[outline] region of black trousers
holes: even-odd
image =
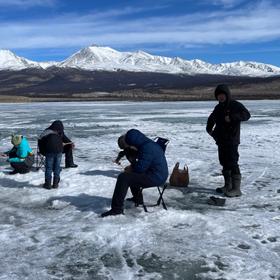
[[[240,174],[240,172],[238,162],[239,158],[238,147],[240,145],[226,144],[218,145],[218,151],[219,161],[223,168],[223,170],[230,170],[235,174]]]
[[[65,166],[67,166],[65,167],[70,166],[74,164],[73,157],[73,150],[72,145],[68,144],[70,145],[65,145],[63,149],[63,153],[65,153]]]
[[[33,164],[34,164],[34,155],[30,155],[22,162],[11,162],[10,164],[12,168],[19,173],[24,174],[24,173],[28,173],[31,169]],[[12,153],[8,155],[10,158],[15,157],[15,154]]]
[[[125,172],[123,173],[122,173],[118,176],[113,196],[111,206],[111,208],[117,211],[122,211],[123,209],[124,200],[126,196],[129,186],[131,189],[132,194],[136,197],[139,192],[141,186],[142,187],[153,187],[154,185],[146,174],[131,173],[127,173]]]

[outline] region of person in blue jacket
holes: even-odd
[[[132,129],[127,132],[123,138],[122,148],[131,147],[136,148],[138,152],[137,160],[131,163],[131,165],[125,168],[124,172],[118,176],[113,196],[110,210],[102,214],[101,217],[106,217],[106,216],[123,214],[123,204],[129,187],[130,187],[134,195],[139,194],[140,187],[144,187],[146,188],[164,184],[168,176],[168,167],[164,152],[161,146],[147,137],[141,132],[135,129]],[[138,201],[142,198],[137,197]]]
[[[4,154],[10,158],[6,161],[8,161],[14,169],[10,174],[15,174],[19,173],[21,174],[28,173],[31,169],[32,166],[34,162],[34,155],[30,146],[27,139],[24,136],[20,135],[12,135],[11,140],[12,145],[13,143],[13,148],[10,150],[4,153]]]

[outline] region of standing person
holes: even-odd
[[[59,127],[60,132],[61,130],[63,145],[63,153],[65,153],[65,168],[74,168],[78,167],[78,165],[74,163],[73,156],[73,150],[75,146],[73,142],[65,135],[64,131],[64,127],[63,123],[59,120],[55,121],[54,121],[50,127],[45,130],[51,129],[51,126],[55,124],[55,126]],[[40,149],[40,153],[44,155],[44,149],[43,147],[39,147]]]
[[[41,153],[45,156],[45,182],[43,186],[44,188],[49,189],[54,188],[58,188],[60,177],[61,168],[60,165],[62,157],[63,147],[63,125],[61,121],[57,120],[52,123],[50,127],[43,131],[39,138],[38,143],[39,148]],[[52,184],[52,173],[54,174],[53,185]]]
[[[105,212],[100,216],[104,217],[112,215],[118,215],[123,214],[123,204],[129,186],[134,194],[139,193],[141,187],[151,187],[163,184],[166,180],[168,176],[168,168],[164,152],[160,145],[147,137],[141,131],[134,129],[130,129],[122,139],[123,143],[122,148],[133,147],[137,149],[137,160],[132,162],[130,166],[124,169],[126,170],[118,176],[111,204],[111,210]],[[138,201],[142,198],[137,197]]]
[[[219,193],[223,193],[229,197],[237,197],[242,195],[240,188],[241,182],[241,175],[238,163],[239,158],[238,147],[240,143],[240,125],[241,121],[246,121],[250,119],[250,114],[243,104],[231,98],[231,94],[227,85],[221,84],[216,87],[215,92],[215,97],[219,102],[214,109],[214,110],[210,115],[207,122],[206,131],[215,139],[218,149],[219,161],[223,168],[222,172],[224,177],[225,184],[224,187],[215,189]]]
[[[31,169],[32,166],[34,162],[34,155],[28,141],[25,136],[19,135],[12,135],[11,140],[12,145],[13,143],[13,148],[5,153],[1,156],[7,156],[10,158],[6,160],[12,165],[10,166],[14,168],[14,170],[9,173],[11,175],[19,173],[22,174],[28,173]]]

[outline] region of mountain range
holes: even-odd
[[[162,73],[168,74],[199,75],[221,75],[232,76],[255,77],[267,77],[280,75],[280,68],[269,64],[247,61],[241,61],[228,63],[212,64],[197,59],[193,60],[187,60],[177,57],[172,58],[168,57],[152,55],[143,51],[129,52],[121,52],[108,47],[90,46],[75,53],[63,61],[59,62],[37,62],[29,60],[23,57],[18,56],[9,50],[0,50],[0,71],[17,71],[29,69],[38,69],[47,70],[53,67],[64,69],[73,69],[89,71],[101,71],[114,72],[118,71],[137,72]]]
[[[213,90],[218,83],[227,83],[233,91],[235,99],[280,99],[280,68],[275,66],[261,63],[244,61],[216,64],[212,64],[199,60],[185,60],[177,57],[173,58],[160,56],[154,56],[143,51],[131,52],[120,52],[108,47],[90,46],[79,51],[61,62],[35,62],[19,56],[8,50],[0,50],[0,102],[44,101],[81,100],[185,100],[213,100]]]

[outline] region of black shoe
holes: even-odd
[[[65,168],[77,168],[79,166],[76,164],[72,164],[70,165],[66,165]]]
[[[20,173],[18,171],[14,170],[12,171],[11,172],[10,170],[9,175],[14,175]]]
[[[43,188],[50,190],[52,188],[51,184],[46,184],[46,182],[43,186]]]
[[[129,197],[131,198],[127,198],[126,201],[129,201],[134,203],[138,205],[142,205],[143,203],[143,199],[138,199],[134,197]]]
[[[216,192],[220,194],[223,194],[224,193],[224,189],[222,188],[216,188]]]
[[[224,206],[225,204],[226,199],[213,196],[211,196],[208,201],[207,203],[210,205],[219,206]]]
[[[122,210],[121,211],[117,211],[112,209],[108,211],[101,214],[102,219],[104,217],[111,216],[120,215],[124,215],[124,214]]]

